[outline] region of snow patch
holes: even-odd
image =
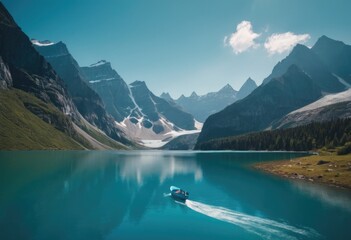
[[[201,130],[203,126],[203,123],[200,122],[195,119],[194,118],[195,123],[195,127],[197,130]]]
[[[48,46],[56,44],[48,40],[40,41],[36,39],[33,39],[31,40],[32,44],[39,46]]]
[[[158,140],[141,140],[141,144],[146,147],[153,148],[159,148],[165,145],[168,141]]]
[[[96,63],[90,65],[89,67],[95,67],[107,64],[108,62],[104,60],[100,60],[102,61],[99,61]]]
[[[125,118],[122,122],[116,122],[116,125],[129,136],[130,136],[136,141],[140,144],[146,147],[153,148],[159,148],[166,144],[170,141],[179,136],[184,135],[198,133],[201,131],[199,130],[185,130],[181,129],[177,131],[173,128],[175,128],[174,124],[169,121],[162,116],[158,121],[152,122],[153,125],[162,125],[165,130],[157,135],[151,128],[146,128],[142,125],[142,121],[147,118],[144,116],[138,119],[138,123],[135,124],[130,121],[130,117]]]
[[[347,88],[351,88],[351,85],[348,83],[343,79],[337,75],[335,74],[332,75],[335,76],[341,84],[342,84]]]
[[[115,121],[115,124],[120,127],[125,128],[127,128],[127,125],[125,123],[126,118],[121,122],[119,122]]]
[[[306,106],[296,110],[288,114],[289,115],[296,113],[307,111],[310,111],[318,108],[323,107],[334,104],[342,102],[351,101],[351,89],[348,89],[348,90],[338,93],[334,94],[330,94],[325,96],[318,100]]]
[[[98,80],[89,81],[89,83],[96,83],[104,81],[110,81],[116,79],[114,78],[108,78],[104,79],[100,79]]]

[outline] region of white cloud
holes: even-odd
[[[299,43],[303,43],[310,39],[310,35],[308,34],[304,34],[298,35],[291,32],[285,32],[287,33],[276,34],[278,33],[273,34],[269,37],[266,40],[264,44],[265,49],[267,50],[269,54],[273,54],[280,53],[279,54],[290,50],[291,49],[297,44]]]
[[[237,25],[236,32],[232,33],[231,35],[224,38],[224,42],[225,46],[231,46],[236,55],[243,52],[251,48],[256,48],[260,45],[255,42],[255,39],[259,37],[261,35],[260,34],[253,32],[251,22],[247,21],[243,21]]]

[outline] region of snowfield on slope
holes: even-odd
[[[309,111],[322,107],[342,102],[351,101],[351,89],[348,89],[348,90],[338,93],[334,94],[330,94],[325,96],[318,100],[306,106],[289,113],[289,115],[302,112]]]

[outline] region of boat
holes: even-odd
[[[173,186],[170,187],[171,195],[175,200],[186,201],[188,199],[189,195],[189,193],[177,187]]]

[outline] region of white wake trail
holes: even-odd
[[[171,193],[163,193],[163,196],[166,197],[170,197],[171,195]]]
[[[315,231],[311,229],[307,229],[299,228],[283,223],[268,219],[253,216],[230,210],[222,207],[204,204],[196,201],[187,200],[185,203],[186,206],[195,211],[213,218],[239,226],[243,228],[248,231],[255,233],[266,239],[300,239],[301,237],[306,238],[315,238],[319,236]]]

